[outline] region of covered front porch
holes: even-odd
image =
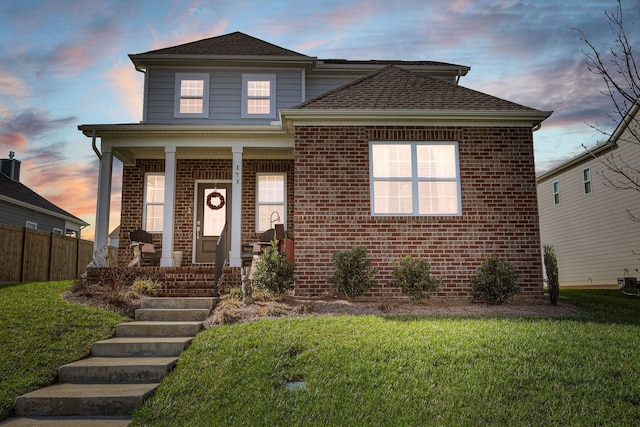
[[[211,220],[202,213],[216,213],[219,223],[228,225],[227,250],[223,259],[228,267],[239,268],[242,264],[243,245],[255,240],[258,233],[257,227],[256,174],[279,173],[284,176],[286,189],[290,194],[283,203],[284,211],[292,211],[293,195],[293,140],[279,125],[257,126],[202,126],[198,129],[177,125],[86,125],[79,127],[87,136],[91,136],[94,149],[100,159],[94,251],[98,251],[108,243],[109,221],[112,208],[112,179],[114,158],[123,162],[122,197],[118,266],[127,265],[132,256],[129,235],[132,230],[150,228],[156,248],[161,254],[158,269],[174,269],[174,252],[183,252],[182,267],[187,275],[200,269],[213,269],[215,256],[203,255],[205,225],[210,229]],[[150,202],[147,178],[154,175],[162,177],[156,199]],[[224,208],[220,206],[222,198],[207,199],[213,192],[223,194]],[[286,224],[287,219],[285,213],[280,220]]]

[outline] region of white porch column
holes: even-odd
[[[172,267],[173,263],[172,256],[174,244],[174,222],[175,200],[176,168],[176,146],[165,146],[165,176],[163,222],[162,247],[162,257],[160,263],[160,267]]]
[[[232,175],[233,179],[232,188],[231,235],[231,251],[229,265],[232,267],[242,267],[241,250],[242,244],[241,239],[242,217],[242,161],[243,147],[238,147],[234,146],[232,149],[233,157],[232,168],[233,170]]]
[[[108,244],[110,210],[113,155],[108,146],[102,149],[102,156],[99,165],[99,169],[97,195],[97,207],[94,240],[94,252],[101,250],[104,246]]]

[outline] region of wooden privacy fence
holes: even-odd
[[[93,242],[87,241],[65,236],[55,233],[34,230],[16,226],[0,224],[0,283],[24,283],[36,281],[50,281],[74,279],[80,277],[93,257]]]

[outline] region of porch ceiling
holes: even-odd
[[[134,164],[137,159],[165,159],[165,153],[164,147],[160,146],[154,147],[113,147],[112,152],[114,156],[126,164]],[[232,159],[232,150],[228,147],[177,147],[176,152],[176,159]],[[245,147],[243,150],[243,159],[271,159],[278,160],[294,158],[293,148],[267,147]]]

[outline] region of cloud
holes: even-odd
[[[14,75],[7,71],[0,68],[0,94],[8,97],[15,98],[23,98],[31,94],[30,93],[23,81]]]
[[[35,108],[31,108],[20,112],[14,116],[0,119],[0,128],[11,134],[20,134],[27,138],[37,137],[49,131],[66,127],[77,121],[77,117],[73,116],[57,119],[53,119],[49,117],[48,113]]]
[[[131,116],[140,120],[142,112],[143,96],[142,97],[143,85],[140,76],[129,64],[125,65],[118,65],[104,72],[103,75],[107,80],[113,94],[124,108],[128,111]]]

